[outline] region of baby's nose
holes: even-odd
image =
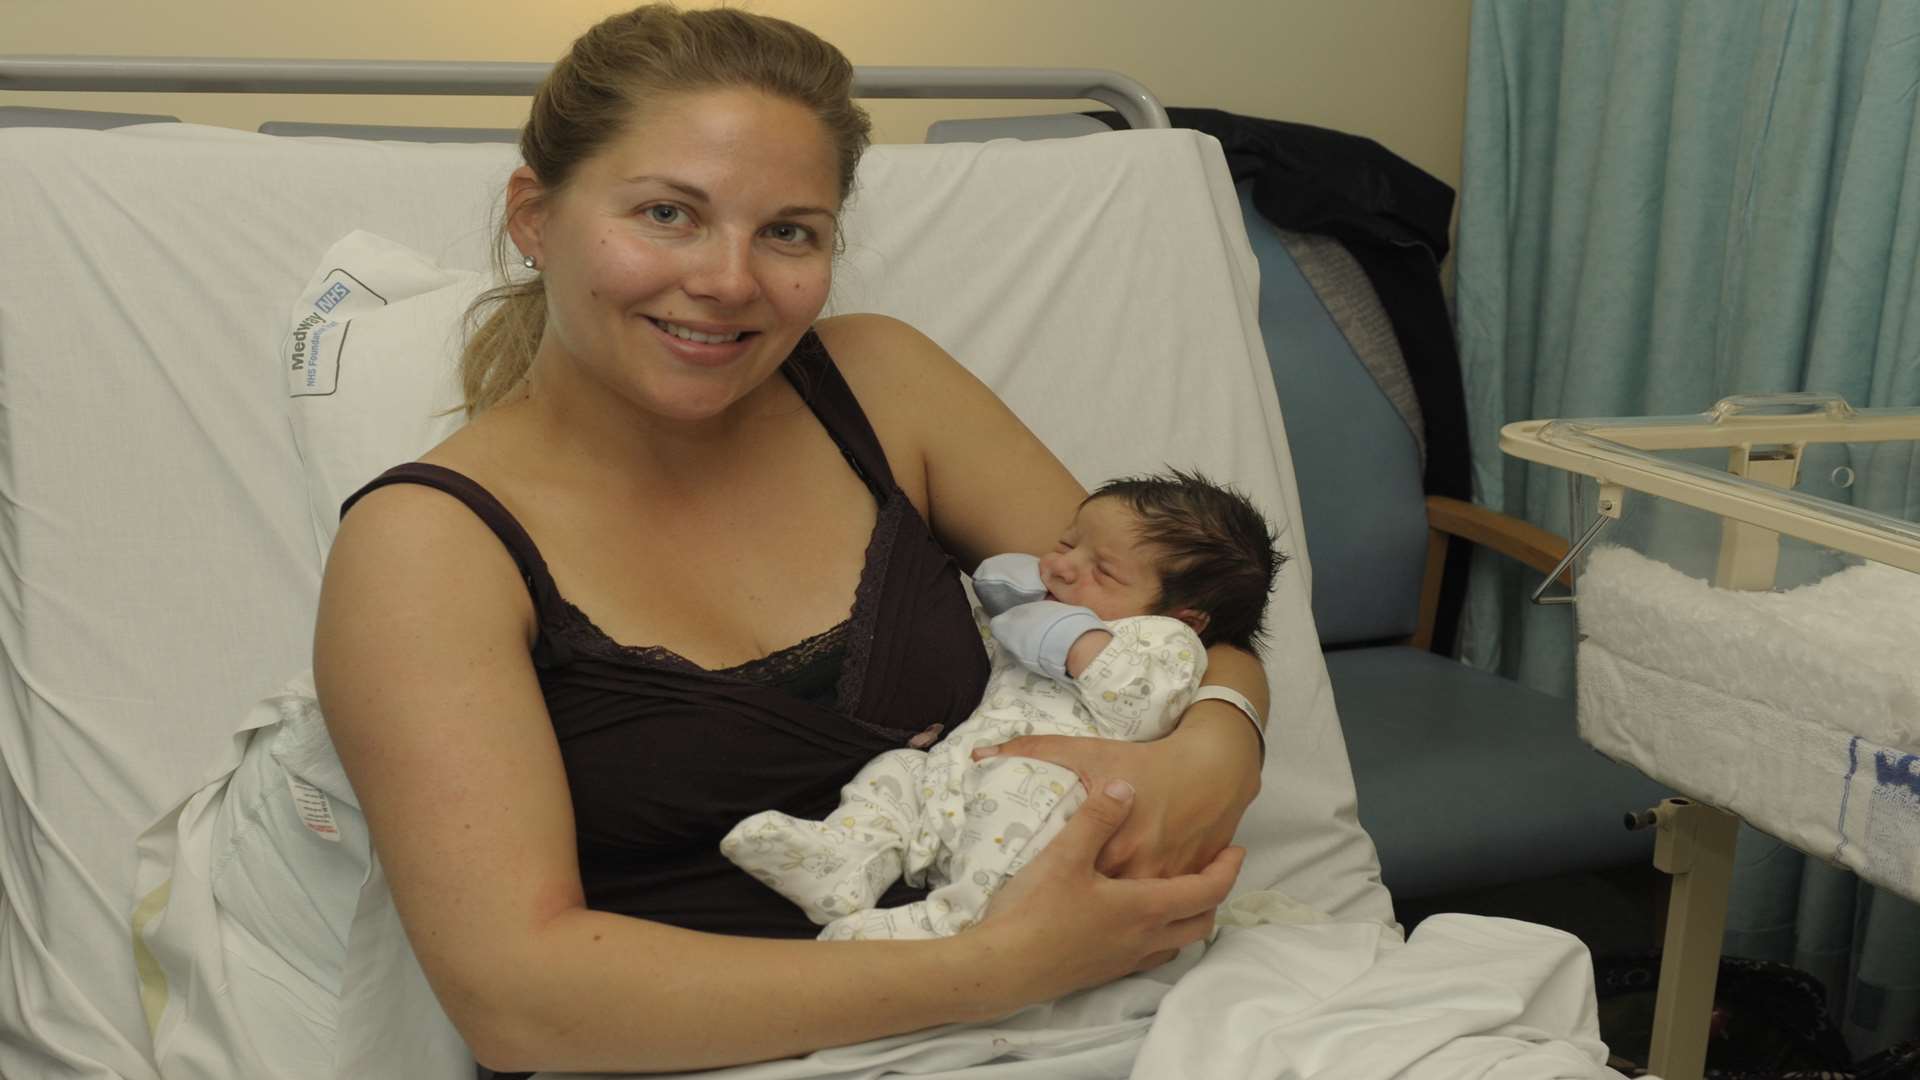
[[[1054,552],[1042,556],[1040,566],[1043,575],[1057,580],[1072,581],[1074,576],[1071,558],[1064,553]]]

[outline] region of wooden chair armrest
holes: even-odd
[[[1430,495],[1426,499],[1429,535],[1426,569],[1423,579],[1418,628],[1411,642],[1416,648],[1431,649],[1442,578],[1450,537],[1458,537],[1512,558],[1542,574],[1550,573],[1564,557],[1570,545],[1568,540],[1529,523],[1494,510],[1454,498]],[[1558,577],[1563,585],[1572,586],[1571,566]]]
[[[1428,496],[1426,500],[1429,529],[1459,537],[1514,559],[1542,574],[1550,572],[1564,557],[1570,545],[1568,540],[1524,521],[1479,505],[1443,496]],[[1562,583],[1571,584],[1571,574],[1562,573]]]

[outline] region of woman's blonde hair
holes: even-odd
[[[783,20],[729,9],[682,11],[660,2],[609,17],[579,37],[538,89],[518,145],[546,196],[563,189],[583,162],[614,140],[648,102],[668,95],[726,87],[749,87],[813,110],[832,141],[838,160],[842,202],[851,191],[857,164],[870,140],[870,118],[852,99],[853,67],[839,50],[804,28]],[[546,295],[540,279],[512,282],[508,268],[514,249],[504,221],[495,238],[494,261],[500,279],[509,283],[483,293],[467,311],[469,334],[460,360],[465,407],[469,417],[499,402],[525,378],[545,329]]]

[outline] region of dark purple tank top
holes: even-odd
[[[805,818],[821,818],[838,804],[838,791],[873,755],[901,746],[936,723],[950,732],[978,705],[989,665],[961,585],[958,568],[897,485],[863,411],[816,335],[804,336],[782,369],[878,501],[878,514],[848,621],[774,655],[723,671],[705,670],[662,647],[617,644],[559,594],[536,545],[515,519],[481,486],[454,470],[417,462],[381,474],[345,502],[343,516],[365,492],[390,483],[423,483],[459,498],[495,532],[519,565],[540,621],[532,657],[561,750],[575,812],[580,868],[588,906],[704,931],[771,937],[811,937],[819,931],[795,906],[721,857],[717,842],[741,818],[769,807]],[[922,894],[898,885],[885,903],[903,903]],[[823,660],[833,693],[818,693]]]

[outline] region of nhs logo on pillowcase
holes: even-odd
[[[315,311],[321,314],[331,313],[338,304],[352,294],[352,289],[343,281],[333,281],[326,290],[313,304]]]
[[[385,306],[389,301],[343,269],[333,269],[309,289],[282,352],[290,396],[328,396],[337,390],[342,352],[355,314]]]

